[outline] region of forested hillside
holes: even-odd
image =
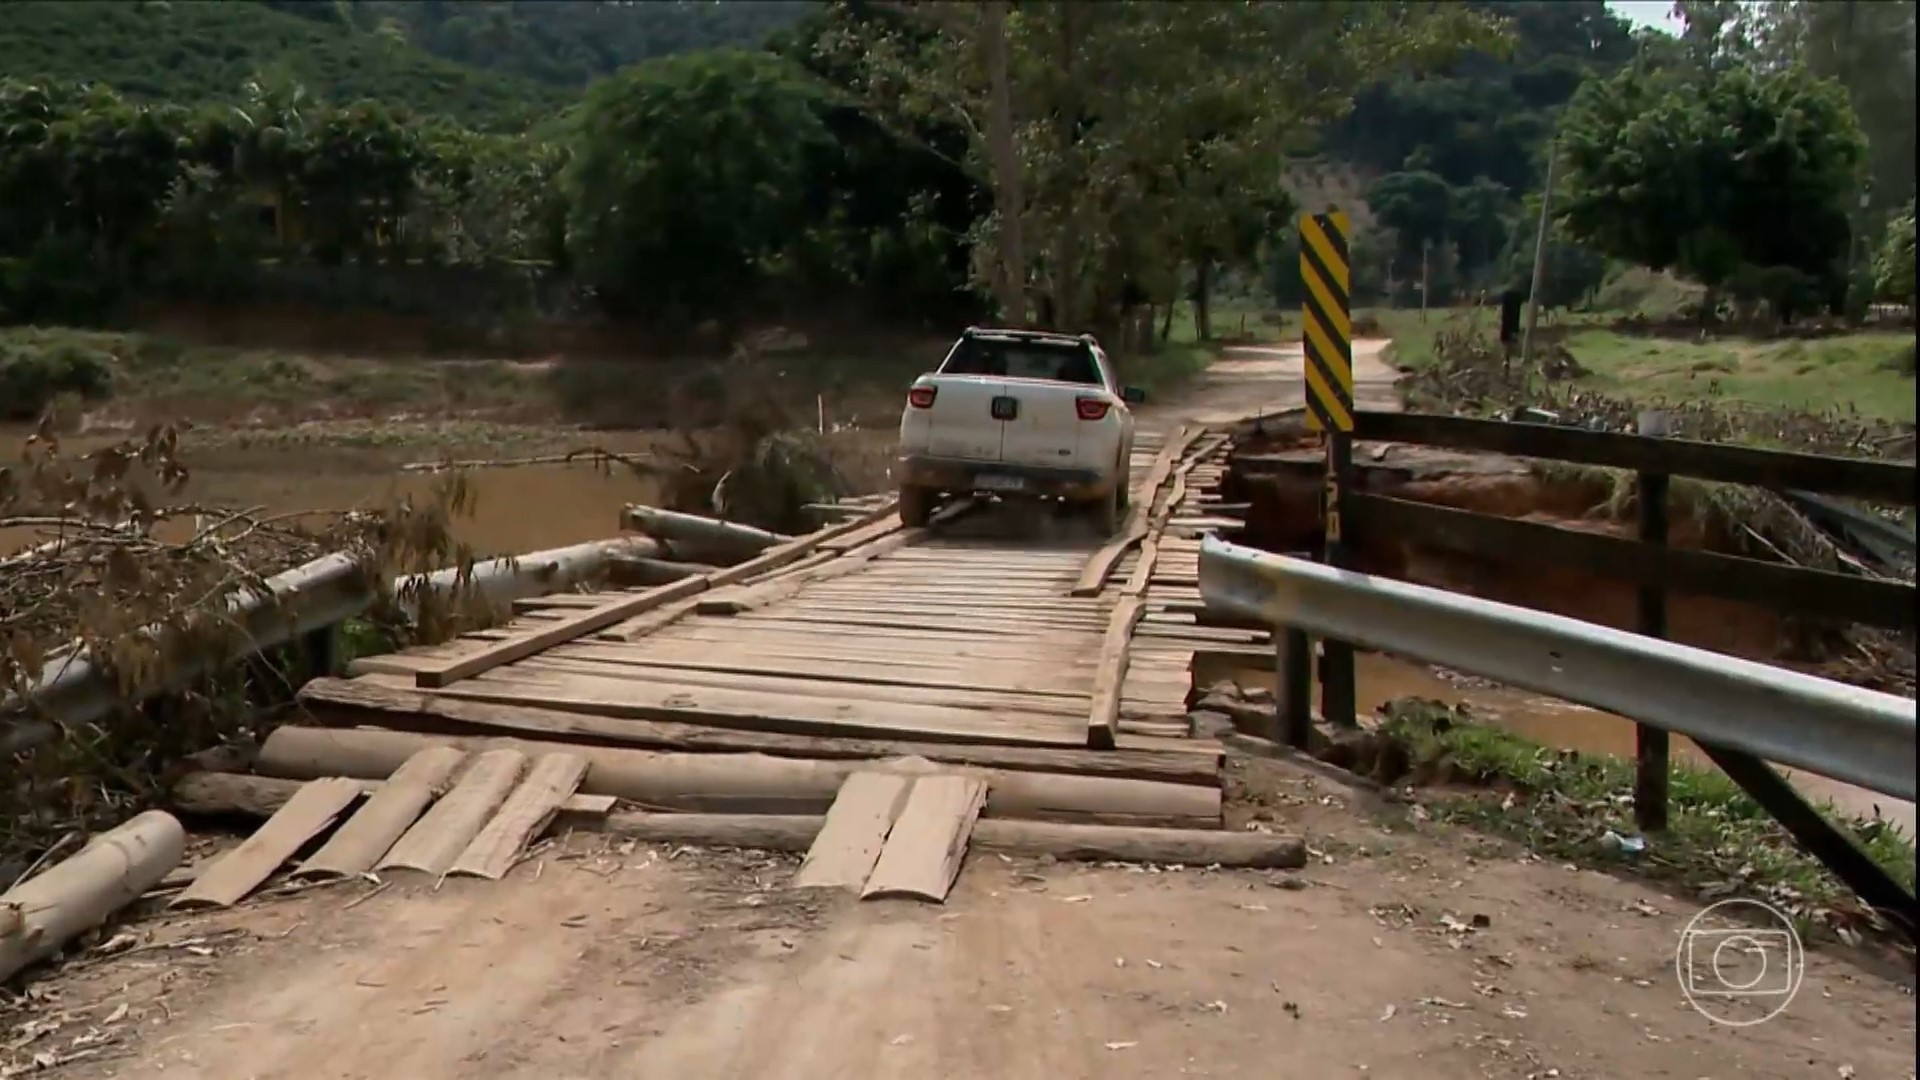
[[[346,26],[299,17],[250,0],[25,0],[0,7],[0,72],[17,81],[101,82],[134,101],[188,105],[238,99],[246,82],[264,74],[302,85],[309,95],[333,101],[370,99],[487,128],[517,128],[564,105],[570,95],[506,73],[483,71],[435,57],[390,34],[360,32]]]
[[[1345,187],[1365,200],[1367,219],[1378,227],[1356,241],[1356,252],[1374,300],[1385,290],[1400,303],[1417,303],[1423,268],[1431,301],[1445,304],[1455,293],[1503,289],[1531,264],[1523,199],[1540,187],[1555,116],[1587,79],[1612,75],[1639,51],[1629,25],[1598,0],[1476,1],[1468,6],[1504,19],[1510,35],[1496,50],[1474,50],[1439,72],[1376,81],[1357,93],[1352,111],[1323,135],[1320,162],[1310,173],[1320,184],[1346,170]],[[1589,272],[1570,284],[1578,292],[1598,283]],[[1275,268],[1288,300],[1293,290],[1283,265]]]
[[[630,64],[679,53],[732,46],[755,47],[821,7],[809,0],[656,0],[636,3],[599,0],[260,0],[267,5],[327,24],[404,37],[409,44],[442,58],[555,86],[578,87]]]
[[[1564,177],[1544,299],[1559,305],[1592,293],[1612,263],[1675,269],[1706,285],[1796,299],[1870,293],[1887,215],[1912,201],[1912,3],[1885,3],[1853,23],[1833,22],[1828,5],[1690,3],[1687,37],[1636,36],[1598,0],[1363,5],[1118,3],[993,5],[515,2],[268,0],[104,2],[7,3],[0,36],[0,307],[7,318],[79,320],[151,291],[228,297],[265,266],[545,268],[574,303],[677,326],[796,309],[942,317],[980,304],[1145,339],[1144,326],[1188,298],[1204,331],[1206,302],[1219,283],[1264,283],[1283,305],[1299,299],[1292,220],[1332,199],[1369,224],[1354,241],[1356,300],[1443,304],[1528,282],[1548,141],[1560,131]],[[993,42],[1005,52],[1006,118],[999,120],[981,59]],[[1658,111],[1692,142],[1625,122]],[[1288,184],[1304,154],[1317,155],[1315,185]],[[1772,244],[1784,219],[1805,244]],[[1877,182],[1870,213],[1858,210],[1866,176]]]

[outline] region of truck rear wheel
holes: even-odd
[[[1102,536],[1109,536],[1118,528],[1120,516],[1120,505],[1119,496],[1122,489],[1117,483],[1103,495],[1086,503],[1084,509],[1089,519]]]
[[[899,487],[898,496],[898,513],[904,525],[910,527],[924,527],[930,519],[935,505],[935,492],[928,488],[904,484]]]

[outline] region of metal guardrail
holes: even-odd
[[[275,647],[365,613],[376,597],[366,573],[348,555],[332,554],[267,579],[267,593],[244,591],[228,602],[231,616],[244,632],[242,654]],[[72,726],[94,722],[126,702],[118,687],[84,656],[50,659],[37,685],[27,693],[32,712],[13,699],[0,701],[0,755],[20,752],[48,742],[59,732],[57,726],[32,714]],[[655,545],[645,538],[628,536],[479,562],[473,566],[466,589],[491,605],[505,605],[521,597],[562,590],[602,574],[615,560],[655,554]],[[151,688],[152,695],[183,688],[208,670],[238,658],[195,653],[184,657],[162,684]],[[406,593],[447,592],[461,580],[457,567],[426,574],[397,577],[391,587],[404,603]]]
[[[1450,667],[1619,715],[1659,728],[1910,801],[1916,793],[1916,702],[1909,699],[1537,611],[1280,556],[1207,537],[1200,560],[1200,590],[1209,608]]]

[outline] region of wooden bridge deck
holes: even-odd
[[[427,723],[423,703],[484,705],[498,723],[467,731],[539,737],[543,727],[499,719],[518,708],[574,743],[682,748],[708,730],[727,748],[830,757],[834,741],[863,740],[874,755],[944,746],[954,759],[1005,765],[1016,759],[992,750],[1059,752],[1059,772],[1084,774],[1090,747],[1110,758],[1104,776],[1154,775],[1156,762],[1185,761],[1171,771],[1217,779],[1218,744],[1187,739],[1193,660],[1202,649],[1271,656],[1265,632],[1198,625],[1199,532],[1225,523],[1217,490],[1229,445],[1224,434],[1140,431],[1133,461],[1133,509],[1115,538],[1047,536],[986,510],[923,529],[905,529],[891,511],[814,535],[717,574],[644,590],[559,594],[522,601],[512,622],[440,645],[355,661],[346,680],[318,680],[301,697],[324,723],[352,722],[402,730],[448,732],[446,712]],[[1044,755],[1012,766],[1049,769]],[[676,732],[664,744],[656,738],[663,724]]]

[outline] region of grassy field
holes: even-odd
[[[1816,413],[1854,410],[1867,417],[1912,423],[1917,413],[1913,375],[1900,373],[1898,359],[1914,345],[1911,333],[1861,332],[1818,338],[1761,340],[1737,336],[1684,339],[1613,330],[1617,315],[1580,313],[1541,319],[1541,329],[1554,336],[1589,373],[1574,382],[1578,387],[1630,400],[1694,400],[1711,397],[1730,402]],[[1363,326],[1393,340],[1389,359],[1403,367],[1418,368],[1434,363],[1437,334],[1473,330],[1491,337],[1497,332],[1497,309],[1477,308],[1430,312],[1424,321],[1417,310],[1369,309],[1355,315],[1356,335]]]
[[[1915,379],[1897,372],[1897,357],[1914,344],[1911,334],[1863,333],[1816,339],[1683,341],[1626,335],[1599,328],[1574,331],[1564,345],[1592,373],[1579,381],[1583,386],[1618,397],[1688,399],[1710,396],[1733,402],[1810,412],[1853,409],[1868,417],[1912,423],[1916,417]]]

